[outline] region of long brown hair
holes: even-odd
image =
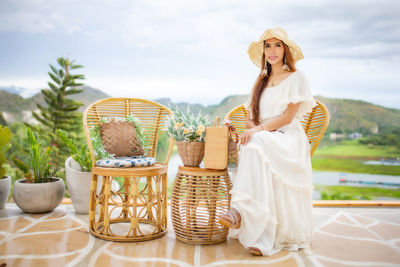
[[[250,105],[253,119],[252,119],[255,124],[258,125],[260,124],[260,99],[263,92],[266,87],[272,68],[270,64],[271,63],[265,62],[265,52],[264,54],[265,47],[265,41],[264,39],[263,48],[263,52],[261,62],[261,71],[258,77],[252,90],[252,96]],[[282,41],[284,49],[284,59],[286,59],[286,63],[289,68],[289,71],[292,72],[296,71],[293,58],[291,54],[288,46]],[[267,77],[262,74],[263,69],[264,69],[265,63],[267,63]]]

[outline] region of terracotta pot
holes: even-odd
[[[9,176],[5,176],[1,179],[0,180],[0,209],[6,208],[5,207],[5,206],[8,200],[10,191],[11,183],[11,177]]]
[[[203,142],[188,142],[180,141],[182,142],[177,142],[178,151],[184,165],[185,166],[194,167],[198,167],[203,159],[204,155],[205,143]]]
[[[65,191],[65,187],[64,182],[61,178],[57,178],[53,177],[50,182],[46,183],[29,183],[24,179],[17,180],[14,184],[13,193],[13,197],[15,202],[19,208],[28,213],[42,213],[49,212],[56,208],[61,202],[64,196]]]

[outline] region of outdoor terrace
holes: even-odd
[[[124,243],[110,242],[98,239],[88,233],[88,215],[80,215],[75,213],[68,199],[51,213],[43,214],[24,214],[14,203],[8,203],[5,209],[0,210],[0,266],[231,266],[336,266],[400,266],[400,201],[314,201],[313,219],[314,229],[311,255],[302,250],[298,252],[283,251],[270,257],[259,257],[250,255],[236,239],[229,239],[225,242],[215,245],[189,245],[176,240],[170,218],[167,235],[155,240],[137,243]]]

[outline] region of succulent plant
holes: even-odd
[[[172,108],[173,114],[168,117],[166,122],[168,134],[173,137],[176,141],[199,142],[205,142],[206,127],[212,125],[212,121],[208,117],[207,115],[202,115],[200,111],[197,115],[191,113],[188,106],[186,112],[183,112],[177,108],[173,109]]]

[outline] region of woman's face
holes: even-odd
[[[265,49],[264,47],[265,59],[272,65],[278,63],[282,61],[284,56],[284,50],[283,43],[281,40],[274,38],[270,38],[272,39],[267,39],[265,42]]]

